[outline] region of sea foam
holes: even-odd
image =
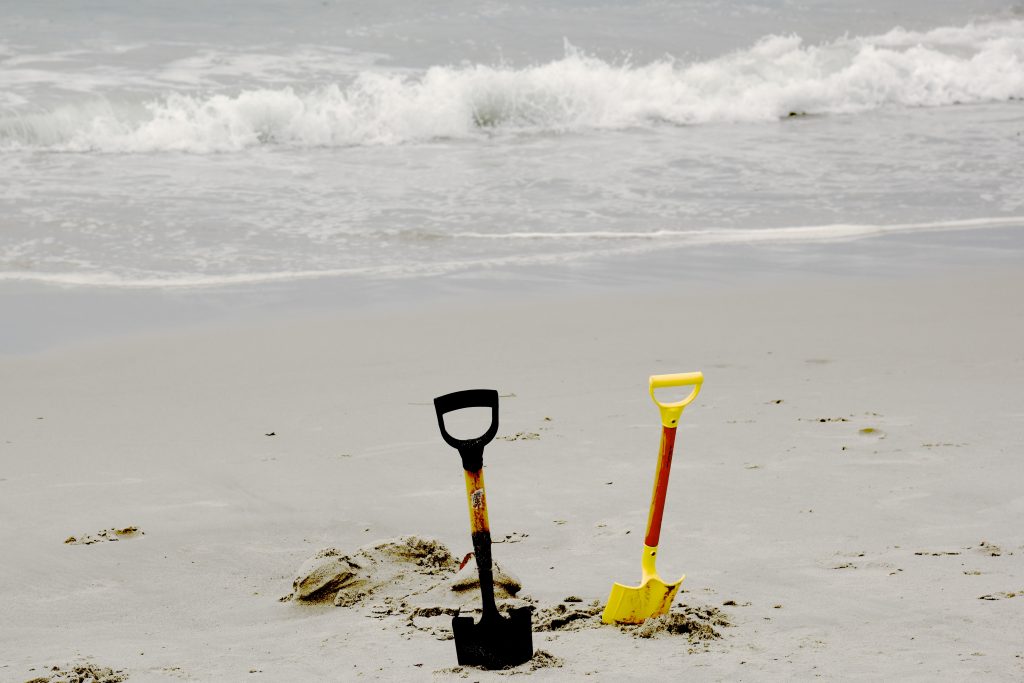
[[[248,89],[237,92],[167,92],[133,103],[111,91],[28,114],[32,106],[9,107],[0,118],[0,148],[43,148],[55,150],[117,152],[182,151],[196,153],[235,151],[258,145],[321,146],[382,145],[507,133],[553,133],[665,125],[691,125],[715,122],[770,122],[794,114],[852,114],[888,107],[929,107],[1024,98],[1024,21],[1018,19],[914,32],[897,28],[880,35],[842,38],[818,45],[806,45],[799,36],[767,36],[748,48],[707,61],[686,63],[669,58],[641,65],[603,61],[567,45],[563,59],[525,68],[479,65],[434,67],[413,75],[364,69],[343,83]]]
[[[854,241],[903,234],[920,234],[980,230],[1019,230],[1024,228],[1024,215],[894,224],[842,224],[791,226],[771,228],[634,231],[605,231],[562,233],[514,233],[496,234],[461,232],[431,237],[457,243],[464,240],[556,240],[570,243],[568,249],[525,253],[496,252],[485,256],[468,256],[453,260],[425,260],[381,263],[343,268],[329,267],[286,270],[204,273],[192,272],[143,271],[136,268],[109,270],[93,267],[73,272],[34,270],[0,271],[0,283],[7,281],[34,282],[60,286],[120,289],[200,289],[339,278],[377,277],[396,280],[448,274],[461,271],[540,265],[561,266],[571,262],[642,254],[670,247],[678,248],[735,245],[823,244]]]

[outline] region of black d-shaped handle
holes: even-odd
[[[484,447],[494,439],[498,429],[498,414],[499,396],[497,390],[483,389],[475,389],[455,392],[435,398],[434,403],[439,426],[443,439],[452,447],[458,449],[463,462],[464,469],[472,472],[481,470]],[[444,415],[450,412],[471,407],[490,407],[492,412],[491,425],[483,435],[469,439],[456,439],[447,432],[444,422]]]

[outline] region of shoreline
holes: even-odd
[[[489,299],[501,305],[556,298],[571,300],[610,296],[647,296],[670,288],[729,289],[775,282],[870,278],[940,278],[945,271],[1011,270],[1024,260],[1024,232],[1010,226],[981,230],[885,235],[836,243],[683,247],[668,246],[662,251],[593,258],[569,265],[536,265],[494,269],[471,268],[443,275],[401,278],[361,277],[344,278],[328,277],[226,287],[168,288],[125,288],[101,286],[66,286],[16,281],[0,283],[0,318],[7,321],[6,332],[0,339],[0,356],[30,354],[48,349],[73,348],[80,343],[101,343],[119,338],[209,327],[226,329],[239,324],[258,324],[269,317],[288,320],[340,314],[406,313],[426,307],[485,305]]]

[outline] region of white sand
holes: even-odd
[[[281,602],[300,566],[323,546],[353,551],[372,541],[411,534],[441,539],[458,559],[471,548],[458,455],[439,438],[430,399],[448,391],[486,386],[502,393],[500,436],[485,453],[490,514],[497,560],[522,581],[525,596],[551,607],[569,596],[604,601],[613,581],[635,582],[659,435],[658,414],[645,392],[650,373],[704,370],[706,387],[682,418],[658,564],[664,577],[688,574],[676,608],[720,607],[733,624],[706,645],[663,633],[646,640],[614,627],[535,633],[534,644],[562,666],[521,670],[537,680],[567,680],[597,673],[597,680],[830,678],[1019,679],[1024,675],[1024,472],[1021,449],[1024,432],[1024,271],[999,272],[958,271],[908,280],[803,276],[787,282],[762,278],[741,286],[695,287],[661,295],[527,301],[494,309],[449,306],[418,314],[326,316],[130,339],[0,360],[0,680],[23,681],[82,661],[124,672],[131,680],[498,680],[505,674],[457,670],[453,642],[369,609]],[[131,526],[142,532],[87,545],[63,541]]]

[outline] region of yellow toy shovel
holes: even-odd
[[[663,428],[651,505],[647,525],[642,558],[642,577],[640,586],[628,586],[618,583],[613,585],[607,605],[601,617],[604,623],[625,623],[638,624],[649,618],[667,613],[685,575],[672,584],[666,584],[658,575],[655,565],[677,425],[684,408],[694,400],[699,392],[703,381],[703,374],[699,372],[651,376],[649,380],[650,394],[660,411]],[[693,386],[692,391],[685,399],[673,403],[661,403],[655,395],[655,389],[678,386]]]

